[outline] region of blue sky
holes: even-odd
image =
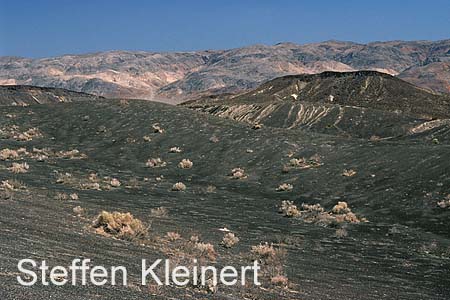
[[[188,50],[233,48],[253,44],[274,44],[280,42],[308,43],[333,39],[360,42],[387,40],[412,40],[423,39],[434,40],[450,38],[450,0],[408,1],[383,0],[361,1],[350,0],[334,1],[282,1],[255,1],[251,0],[203,1],[198,0],[174,1],[118,1],[112,0],[70,1],[66,0],[28,1],[19,0],[13,1],[0,0],[0,56],[9,55],[32,57],[43,57],[74,53],[82,53],[111,50],[184,51]]]

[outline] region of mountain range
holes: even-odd
[[[401,41],[375,42],[364,44],[350,42],[334,41],[299,45],[292,43],[281,43],[271,46],[257,45],[227,50],[211,50],[188,52],[168,52],[164,53],[137,51],[115,51],[78,55],[66,55],[57,57],[36,59],[16,57],[0,57],[0,85],[30,85],[63,88],[108,97],[149,99],[175,103],[216,93],[236,93],[255,88],[263,82],[285,75],[318,73],[326,71],[337,71],[374,70],[396,76],[435,93],[450,93],[450,39],[440,41]]]

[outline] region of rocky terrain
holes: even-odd
[[[161,53],[116,51],[78,55],[68,55],[50,58],[33,59],[16,57],[0,57],[0,84],[30,85],[63,88],[109,97],[148,99],[174,103],[210,94],[228,92],[239,92],[256,87],[263,82],[283,75],[332,71],[374,70],[397,76],[417,85],[438,92],[449,93],[448,65],[450,57],[450,40],[434,41],[413,41],[409,42],[397,41],[362,44],[336,41],[299,45],[291,43],[281,43],[273,46],[257,45],[235,49],[176,53]]]
[[[53,103],[25,106],[0,106],[0,299],[143,299],[343,299],[447,299],[450,292],[450,179],[449,140],[447,98],[428,93],[394,77],[373,72],[356,72],[283,77],[264,84],[253,91],[235,96],[219,96],[188,103],[187,107],[137,100],[133,101],[100,99],[91,102]],[[254,259],[262,260],[265,270],[262,287],[170,287],[140,286],[138,276],[140,259],[167,258],[183,262],[195,256],[216,265],[243,265]],[[18,260],[25,258],[47,259],[50,265],[64,265],[79,257],[92,258],[96,264],[130,266],[130,286],[114,286],[59,287],[37,285],[31,288],[22,287],[16,282]],[[133,227],[124,221],[118,229],[104,220],[122,215],[109,212],[132,213]],[[233,233],[234,240],[224,230]]]

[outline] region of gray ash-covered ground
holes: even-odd
[[[266,126],[256,131],[247,124],[191,111],[185,108],[142,101],[123,102],[106,100],[88,103],[69,103],[16,107],[0,107],[0,149],[25,147],[30,154],[34,148],[51,148],[54,153],[76,149],[86,157],[69,157],[54,155],[40,161],[30,156],[21,159],[0,161],[0,180],[16,179],[28,187],[0,198],[0,299],[143,299],[347,299],[447,299],[450,292],[450,209],[439,207],[437,203],[450,194],[450,147],[444,143],[432,143],[425,138],[378,141],[321,134],[299,129],[273,128]],[[272,287],[243,291],[220,287],[215,295],[196,289],[168,288],[155,294],[151,289],[136,285],[141,258],[155,259],[165,255],[158,247],[119,240],[96,234],[89,225],[101,210],[128,212],[151,226],[150,234],[163,236],[170,231],[179,232],[184,239],[196,233],[204,240],[214,245],[218,254],[217,264],[247,262],[250,247],[265,242],[281,245],[288,252],[284,262],[284,271],[290,282],[289,288]],[[92,258],[96,264],[128,266],[136,284],[126,287],[45,287],[37,285],[31,288],[21,287],[16,280],[18,260],[25,258],[46,259],[53,265],[66,265],[77,257]],[[328,211],[339,201],[346,201],[356,215],[367,218],[369,222],[329,226],[306,223],[300,218],[286,218],[277,212],[282,200],[292,200],[295,205],[319,203]],[[56,183],[57,173],[62,174],[68,172],[77,180],[85,180],[92,173],[118,179],[122,185],[108,190],[83,190],[79,183]],[[218,246],[224,234],[217,229],[227,227],[241,240],[232,250]],[[293,168],[283,169],[292,158],[315,158],[321,163],[309,169]],[[25,174],[13,174],[8,168],[14,162],[28,162],[29,168]],[[18,141],[13,133],[26,131],[36,127],[40,134]],[[163,168],[148,168],[145,164],[148,158],[159,158],[167,163]],[[164,219],[151,216],[151,208],[166,207],[170,215]],[[230,179],[230,173],[236,167],[244,168],[247,179]],[[54,199],[57,193],[78,193],[79,200]],[[183,169],[176,167],[184,157],[194,162],[191,169]],[[171,191],[175,182],[183,182],[187,188],[182,192]],[[276,191],[282,183],[292,184],[292,191]],[[78,205],[85,211],[79,216],[72,210]],[[169,153],[171,147],[180,147],[182,153]],[[344,170],[355,170],[353,176],[343,176]],[[346,233],[336,238],[337,229],[344,229]],[[153,124],[164,130],[156,134]],[[132,189],[125,186],[130,182],[134,182]]]

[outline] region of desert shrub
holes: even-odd
[[[20,156],[19,155],[18,151],[6,148],[1,150],[0,151],[0,160],[10,160],[19,159]]]
[[[171,147],[169,150],[170,153],[180,153],[183,151],[178,147]]]
[[[120,239],[129,240],[144,238],[148,234],[148,230],[146,226],[138,219],[134,218],[132,214],[128,212],[127,213],[102,211],[96,218],[93,223],[93,228],[95,228],[97,233],[102,234],[110,235]]]
[[[263,259],[271,259],[275,258],[277,254],[275,248],[274,249],[273,245],[269,245],[268,243],[264,243],[256,246],[252,246],[251,251],[251,253],[255,254],[258,258]]]
[[[57,172],[56,175],[56,183],[63,184],[69,184],[74,182],[74,179],[71,173],[65,172],[67,173],[61,173]]]
[[[168,240],[173,241],[171,242],[181,239],[181,235],[179,233],[175,232],[167,232],[166,237],[167,235]]]
[[[346,229],[344,228],[337,228],[335,232],[335,236],[338,238],[343,238],[348,236],[348,233]]]
[[[161,128],[159,123],[156,123],[152,125],[152,130],[153,128],[154,133],[163,133],[164,131],[165,130]]]
[[[263,265],[280,265],[286,254],[286,253],[285,249],[280,248],[276,248],[271,244],[265,243],[263,243],[256,246],[252,246],[251,249],[251,254],[253,255],[253,259],[257,260]]]
[[[355,175],[356,175],[356,171],[355,171],[352,169],[345,169],[342,174],[342,176],[347,177],[351,177]]]
[[[236,245],[239,241],[239,238],[234,235],[236,234],[232,233],[227,233],[223,238],[221,244],[223,247],[227,248],[231,248]]]
[[[325,211],[325,209],[319,204],[305,204],[304,202],[299,210],[295,210],[295,208],[290,207],[291,202],[287,201],[281,205],[280,211],[285,214],[291,209],[293,216],[298,216],[305,222],[325,225],[345,223],[354,223],[367,222],[366,218],[360,218],[353,213],[350,208],[346,202],[339,202],[334,206],[330,212]]]
[[[284,183],[280,185],[279,185],[277,189],[275,190],[280,192],[283,191],[292,191],[293,187],[293,185],[292,184]]]
[[[34,139],[34,138],[38,138],[43,136],[39,129],[37,128],[31,128],[22,133],[18,133],[14,135],[13,136],[14,139],[18,141],[30,141]]]
[[[276,275],[272,277],[270,281],[271,281],[271,284],[278,286],[287,286],[289,281],[287,277],[283,275]]]
[[[160,158],[151,158],[146,162],[146,166],[152,168],[157,168],[166,166],[166,162],[165,162]]]
[[[213,193],[215,192],[217,188],[216,187],[212,185],[208,185],[206,189],[206,192],[209,193]]]
[[[188,169],[192,168],[193,164],[189,159],[182,159],[182,160],[178,165],[178,167],[184,169]]]
[[[69,199],[69,195],[67,193],[59,192],[55,194],[54,199],[59,200],[67,200]]]
[[[83,214],[84,213],[84,209],[80,206],[77,206],[73,208],[73,212],[77,215],[79,216]]]
[[[218,137],[214,135],[215,136],[210,137],[209,141],[213,143],[218,143],[219,142],[219,138]]]
[[[5,190],[0,189],[0,200],[8,200],[13,199],[14,193],[13,191],[9,189],[5,189]]]
[[[186,186],[185,184],[181,182],[179,182],[175,183],[172,187],[172,191],[184,191],[186,190]]]
[[[7,169],[11,172],[17,174],[21,173],[25,173],[28,172],[29,168],[29,165],[25,162],[23,163],[12,163],[12,165]]]
[[[57,158],[70,159],[80,159],[85,158],[88,156],[75,149],[71,149],[73,150],[64,151],[64,150],[56,152],[55,155]]]
[[[23,189],[26,189],[26,187],[24,183],[18,180],[12,179],[7,179],[9,180],[2,181],[0,185],[0,189],[4,190],[15,191]]]
[[[88,180],[92,182],[98,182],[99,180],[98,175],[95,173],[90,173],[88,176]]]
[[[200,241],[200,237],[197,235],[192,235],[189,240],[191,243],[198,243]]]
[[[318,155],[314,155],[309,158],[310,159],[302,158],[293,158],[289,161],[289,165],[284,167],[290,168],[289,167],[301,169],[307,169],[321,166],[322,165],[320,157]]]
[[[368,221],[364,218],[360,218],[356,216],[357,215],[353,213],[350,208],[346,202],[338,202],[338,204],[334,206],[331,212],[332,215],[337,223],[344,223],[342,222],[351,223],[355,223],[366,222]]]
[[[201,256],[204,256],[210,259],[211,260],[215,260],[217,256],[217,254],[215,250],[213,245],[209,243],[205,243],[199,242],[195,244],[195,248],[199,251]]]
[[[283,216],[290,217],[296,217],[300,215],[300,212],[297,207],[293,202],[288,200],[283,200],[279,210],[283,215]]]
[[[233,170],[232,168],[230,175],[232,179],[243,179],[247,178],[247,174],[246,176],[245,171],[243,168],[234,168]]]
[[[86,183],[82,183],[80,186],[81,189],[86,190],[96,190],[100,191],[101,189],[100,184],[96,182],[90,182]]]
[[[164,207],[158,207],[156,208],[152,208],[150,212],[151,216],[154,217],[167,217],[168,215],[168,209]]]
[[[441,208],[449,208],[450,206],[450,194],[448,195],[442,200],[437,203],[437,205]]]
[[[343,202],[339,201],[332,209],[332,213],[337,214],[345,214],[351,212],[351,210],[346,202]]]
[[[121,186],[121,182],[117,179],[116,178],[112,178],[109,183],[112,187],[119,187]]]
[[[131,189],[135,189],[139,188],[140,184],[139,180],[137,178],[133,177],[134,178],[130,178],[127,182],[126,181],[125,188]]]

